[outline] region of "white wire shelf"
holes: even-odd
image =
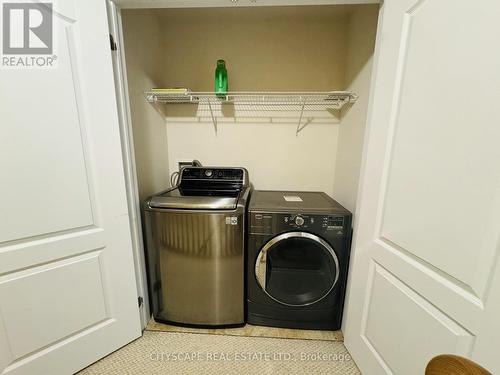
[[[227,94],[218,96],[213,92],[167,93],[152,91],[145,92],[147,102],[157,102],[171,104],[194,104],[206,102],[219,103],[229,102],[233,103],[250,104],[264,104],[291,105],[295,104],[318,105],[339,108],[348,103],[353,103],[357,100],[358,96],[352,92],[348,91],[314,92],[228,92]]]
[[[213,106],[227,103],[231,103],[235,105],[248,105],[255,106],[256,111],[260,107],[279,106],[290,110],[292,107],[300,112],[296,133],[298,134],[305,126],[301,126],[304,109],[324,110],[331,109],[338,110],[342,109],[345,105],[355,103],[359,97],[355,93],[348,91],[308,92],[229,92],[223,95],[217,95],[213,92],[188,92],[184,93],[166,92],[162,92],[153,90],[145,92],[146,101],[153,103],[176,104],[207,104],[210,110],[211,115],[215,130],[217,132],[217,120],[213,112]]]

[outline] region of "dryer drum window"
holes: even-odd
[[[318,236],[304,232],[289,232],[278,235],[267,242],[262,248],[257,257],[255,265],[255,273],[258,284],[269,297],[282,304],[292,306],[303,306],[315,303],[328,295],[335,285],[339,276],[339,267],[337,255],[331,246]]]

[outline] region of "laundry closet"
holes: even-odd
[[[496,102],[500,56],[490,48],[498,34],[498,3],[406,0],[366,1],[293,1],[221,1],[202,2],[117,0],[117,7],[111,7],[111,32],[118,46],[114,59],[128,191],[133,239],[138,250],[143,245],[140,233],[142,204],[148,196],[168,188],[180,164],[197,159],[205,166],[244,166],[256,190],[324,191],[353,213],[353,241],[342,326],[346,346],[364,372],[422,373],[430,358],[441,353],[455,353],[498,368],[487,336],[496,322],[491,306],[499,306],[499,283],[492,283],[498,252],[497,210],[489,211],[499,202],[495,161],[499,159]],[[225,60],[229,81],[227,95],[214,94],[214,72],[220,59]],[[154,89],[183,89],[182,99]],[[464,210],[483,221],[459,220]],[[477,245],[478,232],[485,242]]]
[[[248,169],[251,183],[258,189],[324,191],[351,210],[355,211],[379,7],[378,3],[358,5],[273,6],[145,9],[122,9],[121,15],[136,169],[140,201],[170,185],[170,174],[178,170],[180,163],[199,159],[204,165],[221,166],[242,166]],[[230,93],[255,93],[257,99],[234,98],[228,101],[211,99],[212,103],[186,104],[148,102],[146,93],[152,88],[185,88],[195,92],[213,92],[216,63],[219,58],[226,61]],[[328,103],[325,92],[346,91],[352,94],[340,109]],[[304,93],[323,93],[312,101],[302,100]]]
[[[223,326],[250,323],[291,328],[340,329],[345,291],[352,229],[351,214],[337,202],[355,212],[379,8],[378,4],[354,5],[181,7],[146,9],[121,9],[121,43],[129,100],[130,118],[128,132],[138,191],[135,199],[142,212],[136,216],[141,220],[148,267],[151,308],[156,322]],[[291,198],[304,203],[286,205],[288,217],[277,217],[270,206],[258,204],[258,193],[264,191],[305,192]],[[228,87],[218,93],[216,66],[227,70]],[[201,162],[206,169],[178,172],[191,161]],[[263,195],[260,200],[273,199],[283,200],[283,194]],[[258,276],[262,280],[253,293],[251,284]],[[258,207],[256,213],[249,213],[249,201]],[[230,184],[243,187],[241,191],[228,191]],[[226,205],[234,196],[240,197],[237,204]],[[193,194],[198,203],[186,207]],[[268,243],[259,244],[264,234],[269,235]],[[278,243],[277,234],[288,232]],[[262,216],[271,217],[263,227]],[[262,311],[274,311],[262,319]],[[226,168],[243,167],[244,171]],[[285,222],[287,227],[275,229]],[[199,307],[193,310],[194,299]],[[172,186],[176,189],[161,193]],[[214,206],[227,208],[217,211]]]

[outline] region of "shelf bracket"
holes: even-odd
[[[214,127],[215,133],[217,136],[217,131],[218,129],[217,125],[217,121],[214,115],[210,99],[206,102],[208,102],[208,104],[212,120]]]
[[[303,97],[301,108],[300,114],[296,130],[296,136],[298,136],[298,133],[306,126],[301,127],[300,125],[301,125],[304,109],[306,101],[305,97],[304,99]]]

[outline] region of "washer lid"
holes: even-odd
[[[174,189],[152,197],[149,201],[149,206],[153,208],[178,209],[207,210],[229,210],[236,209],[240,190],[203,190],[174,188]]]

